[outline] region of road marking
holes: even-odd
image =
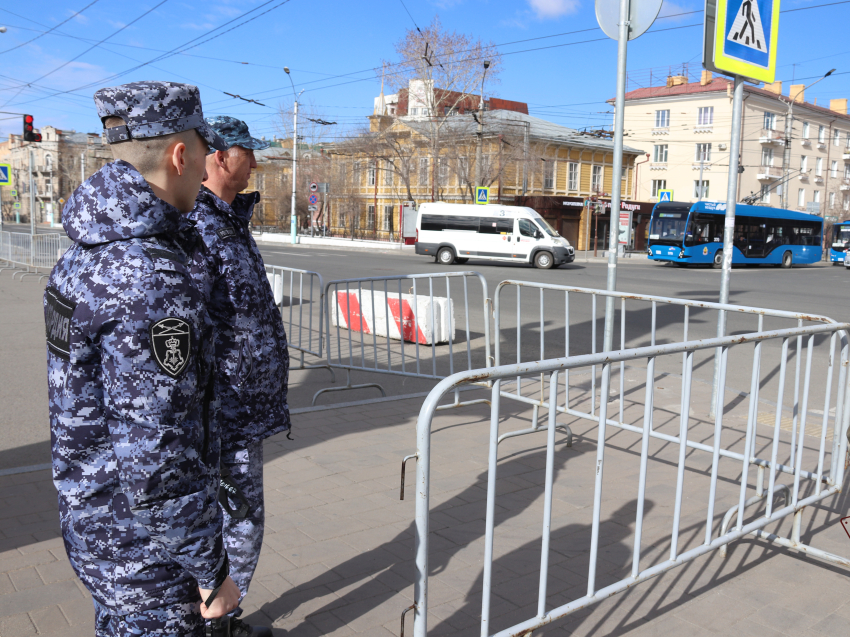
[[[269,254],[283,255],[294,256],[326,256],[318,253],[306,253],[308,252],[300,253],[294,253],[279,251],[272,251],[268,250],[260,251]]]

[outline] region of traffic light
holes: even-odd
[[[23,141],[28,142],[39,142],[43,140],[41,134],[34,132],[33,123],[34,120],[32,115],[26,114],[23,117]]]

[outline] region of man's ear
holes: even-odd
[[[182,176],[186,166],[186,159],[185,154],[187,149],[185,143],[179,142],[172,148],[171,159],[172,163],[177,172],[178,176]]]
[[[226,170],[227,156],[227,152],[223,151],[216,150],[214,154],[214,163],[221,169]]]

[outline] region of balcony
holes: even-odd
[[[759,139],[759,143],[764,144],[773,144],[781,146],[785,146],[784,133],[774,130],[766,129],[762,129]]]
[[[814,183],[820,185],[824,183],[824,179],[823,175],[815,175],[813,178]]]
[[[811,169],[801,169],[801,171],[799,175],[799,180],[803,181],[808,182]]]
[[[781,167],[769,166],[760,166],[757,173],[757,179],[761,181],[766,180],[774,180],[782,177],[783,172]]]
[[[652,162],[649,166],[650,171],[651,170],[666,170],[668,166],[667,162]]]
[[[670,130],[668,125],[668,127],[656,127],[652,129],[652,135],[669,135]]]
[[[707,162],[707,159],[706,161],[702,163],[704,173],[705,172],[709,172],[711,168],[711,164]],[[697,171],[700,170],[700,166],[701,166],[700,162],[696,162],[692,164],[692,169]]]
[[[801,145],[806,148],[811,148],[811,140],[807,138],[803,138],[802,140],[801,138]]]
[[[842,155],[842,159],[845,161],[850,161],[850,149],[846,150],[845,150]]]
[[[840,180],[839,190],[842,191],[850,191],[850,178],[844,178]]]

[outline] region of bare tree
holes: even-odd
[[[498,83],[501,66],[501,58],[494,44],[476,40],[465,34],[445,30],[436,16],[431,24],[422,30],[407,30],[404,36],[396,43],[395,48],[399,61],[395,64],[385,62],[384,66],[391,68],[391,73],[385,77],[391,87],[408,90],[408,115],[412,108],[422,109],[428,125],[432,201],[436,195],[438,163],[442,148],[441,133],[450,116],[458,112],[458,108],[480,87],[485,70],[482,62],[487,59],[490,64],[486,77],[490,84]]]

